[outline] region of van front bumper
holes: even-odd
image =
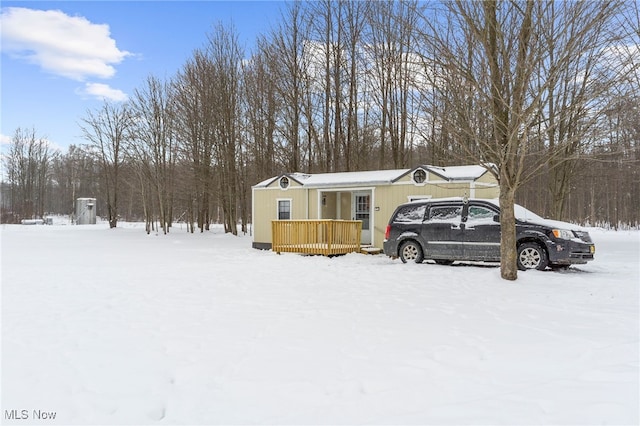
[[[595,245],[591,243],[586,243],[574,241],[555,241],[548,245],[549,262],[552,264],[562,265],[585,264],[590,261],[594,260],[595,249]]]

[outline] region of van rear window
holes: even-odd
[[[400,209],[395,217],[394,222],[399,223],[422,223],[424,218],[426,207],[423,203],[422,205],[412,205],[406,206]]]

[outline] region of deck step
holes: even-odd
[[[362,247],[361,248],[361,253],[364,254],[369,254],[374,255],[381,254],[383,250],[381,248],[366,246]]]

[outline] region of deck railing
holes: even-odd
[[[328,256],[360,251],[362,221],[328,220],[274,220],[272,224],[272,251],[279,253],[286,252],[322,255]]]

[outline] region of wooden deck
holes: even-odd
[[[361,231],[362,221],[326,220],[278,220],[272,222],[272,251],[279,253],[284,252],[331,256],[355,252],[360,252]]]

